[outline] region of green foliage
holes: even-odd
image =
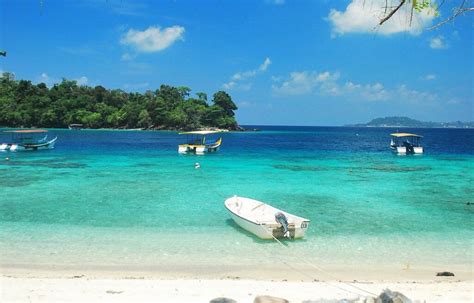
[[[121,90],[109,90],[101,86],[92,87],[84,86],[78,86],[76,81],[64,79],[50,89],[43,83],[34,86],[30,81],[22,80],[16,81],[12,73],[4,73],[0,78],[0,126],[15,127],[54,127],[63,128],[73,123],[80,123],[89,128],[122,128],[193,129],[205,127],[215,127],[231,129],[237,128],[234,111],[238,108],[226,92],[220,91],[213,95],[213,105],[207,104],[207,94],[200,92],[196,94],[197,98],[191,97],[191,89],[183,86],[177,87],[162,85],[155,91],[148,91],[143,94],[139,93],[128,93]]]
[[[422,11],[426,11],[429,13],[433,13],[435,17],[439,16],[439,12],[438,7],[435,1],[429,0],[412,0],[412,7],[417,13],[421,13]]]
[[[226,92],[222,91],[219,91],[213,95],[213,102],[214,104],[223,108],[227,116],[234,116],[234,110],[237,110],[237,107],[230,96]]]

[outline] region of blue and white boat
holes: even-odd
[[[52,139],[48,139],[47,130],[39,129],[23,129],[19,130],[4,131],[4,133],[11,133],[11,141],[8,143],[4,143],[0,144],[0,151],[31,151],[53,149],[56,141],[57,137]]]
[[[187,142],[184,144],[179,144],[178,149],[178,153],[192,153],[201,155],[205,153],[217,151],[222,143],[222,137],[220,137],[214,141],[208,142],[206,136],[212,134],[219,133],[222,131],[192,131],[188,132],[183,132],[179,135],[187,135]]]

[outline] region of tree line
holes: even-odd
[[[175,87],[162,84],[160,88],[154,91],[149,90],[144,93],[129,93],[119,89],[107,89],[101,86],[92,87],[83,85],[78,85],[76,81],[64,79],[50,88],[44,83],[35,84],[27,80],[15,80],[13,74],[4,72],[0,78],[0,126],[13,127],[31,127],[64,128],[72,124],[81,124],[89,128],[120,128],[169,129],[186,130],[207,127],[214,127],[232,130],[239,128],[235,118],[234,112],[237,108],[230,95],[223,91],[217,91],[209,104],[206,93],[200,92],[196,93],[196,97],[191,97],[191,89],[183,86]]]

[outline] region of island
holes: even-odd
[[[416,120],[408,117],[392,116],[393,117],[376,118],[367,123],[346,125],[352,127],[399,127],[422,128],[474,128],[474,122],[464,122],[460,121],[450,122],[428,122]]]
[[[13,73],[4,72],[0,78],[0,127],[20,127],[67,128],[71,125],[80,125],[85,128],[176,130],[209,129],[242,130],[236,121],[234,112],[237,108],[230,95],[224,91],[214,93],[211,102],[208,102],[207,94],[203,92],[197,92],[193,98],[190,87],[181,86],[177,87],[163,84],[157,90],[149,90],[144,93],[134,92],[128,92],[118,89],[107,89],[99,85],[94,87],[83,85],[78,85],[77,81],[64,79],[50,88],[44,83],[34,84],[28,80],[15,80]]]

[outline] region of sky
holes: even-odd
[[[376,117],[405,116],[425,121],[474,121],[473,104],[473,56],[473,12],[434,30],[426,29],[447,17],[457,0],[451,0],[441,8],[439,18],[427,11],[415,15],[410,25],[409,12],[403,10],[382,26],[377,26],[384,0],[317,0],[309,1],[273,0],[207,1],[77,0],[0,0],[0,49],[7,51],[7,57],[0,57],[0,71],[14,73],[16,79],[25,79],[51,86],[65,78],[76,80],[78,84],[142,92],[158,89],[161,84],[191,87],[192,93],[206,92],[211,100],[213,94],[221,89],[227,91],[238,106],[237,121],[244,125],[322,125],[333,126],[366,122]]]

